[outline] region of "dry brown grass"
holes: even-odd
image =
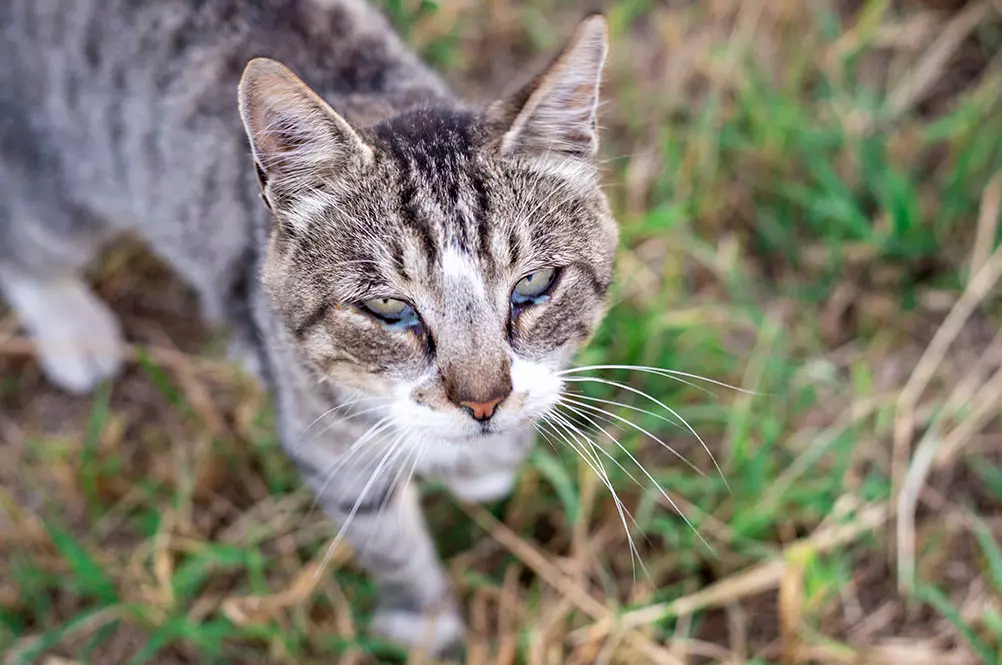
[[[501,510],[453,505],[442,493],[430,493],[427,507],[470,617],[466,663],[480,664],[681,663],[967,664],[1002,650],[1002,581],[982,538],[1002,542],[1002,309],[1002,249],[998,248],[1002,165],[998,150],[958,186],[948,184],[970,156],[971,129],[941,130],[944,140],[922,138],[964,109],[996,147],[1002,146],[998,108],[1002,79],[1002,9],[997,2],[636,2],[608,4],[614,36],[605,118],[610,189],[624,225],[617,306],[591,358],[610,362],[669,363],[761,393],[727,396],[700,428],[725,467],[733,492],[677,472],[651,447],[632,442],[646,464],[688,491],[671,489],[717,554],[712,556],[650,492],[622,483],[620,495],[650,529],[641,549],[650,574],[635,577],[615,507],[585,465],[563,460],[578,511],[572,520],[543,465],[530,463],[513,498]],[[267,398],[218,358],[213,337],[194,322],[191,295],[142,252],[119,246],[95,274],[96,285],[121,314],[134,347],[133,362],[107,395],[94,401],[65,398],[45,383],[11,317],[0,320],[0,639],[7,665],[45,643],[30,659],[51,665],[130,662],[147,647],[152,663],[431,663],[422,653],[396,657],[363,637],[372,592],[340,550],[317,588],[313,583],[333,527],[317,514],[273,441]],[[538,50],[555,45],[581,11],[574,2],[464,1],[410,23],[411,42],[449,65],[450,76],[482,95],[503,88]],[[893,205],[869,199],[864,149],[876,143],[910,179],[901,206],[915,205],[921,224],[900,230]],[[863,238],[813,224],[845,188],[870,225]],[[681,406],[697,410],[709,397],[668,387]],[[813,182],[806,174],[818,163],[829,165],[838,182]],[[792,239],[795,255],[770,239],[778,228]],[[924,232],[935,241],[936,252],[913,250]],[[824,13],[837,18],[834,35],[825,31]],[[680,448],[695,457],[700,447],[680,441]]]

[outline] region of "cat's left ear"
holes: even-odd
[[[247,64],[239,86],[239,109],[247,135],[250,141],[263,185],[274,177],[298,180],[340,166],[351,160],[372,160],[372,148],[365,143],[355,130],[318,95],[281,63],[267,58],[256,58]]]
[[[606,20],[601,14],[594,14],[582,21],[568,43],[546,70],[509,98],[496,102],[487,109],[486,118],[495,146],[504,154],[533,154],[556,153],[586,158],[594,156],[598,147],[597,112],[602,72],[608,51],[608,29]]]

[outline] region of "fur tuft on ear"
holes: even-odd
[[[340,161],[353,159],[370,160],[373,151],[343,118],[284,65],[268,58],[255,58],[247,64],[239,85],[239,109],[263,184],[277,177],[296,180],[308,177],[318,170],[335,168]]]
[[[546,70],[509,98],[494,103],[487,109],[486,119],[494,135],[493,140],[500,151],[507,154],[530,153],[560,153],[587,158],[594,156],[598,147],[597,112],[602,71],[608,52],[608,29],[606,20],[601,14],[594,14],[582,21],[568,43]]]

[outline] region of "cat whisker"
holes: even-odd
[[[554,433],[575,452],[579,455],[609,491],[622,523],[629,546],[634,575],[636,576],[636,561],[640,562],[641,568],[646,571],[642,558],[633,538],[627,519],[640,530],[638,524],[632,514],[625,506],[619,496],[593,446],[590,448],[593,456],[589,456],[585,449],[584,443],[587,439],[582,442],[580,449],[572,439],[577,440],[579,435],[584,436],[562,416],[553,410],[542,418],[541,422],[550,426]],[[564,429],[563,433],[557,429],[557,425]]]
[[[571,404],[605,416],[607,420],[611,419],[626,424],[656,442],[702,477],[706,477],[705,473],[667,443],[644,428],[626,418],[605,409],[576,400],[577,395],[566,393],[562,393],[560,404],[567,406]]]
[[[322,420],[342,409],[364,402],[387,399],[382,397],[357,397],[362,392],[357,389],[350,399],[335,406],[316,417],[302,432],[296,442],[291,448],[293,452],[297,450],[310,430]]]
[[[742,393],[760,397],[763,393],[742,388],[717,380],[691,373],[675,370],[647,366],[631,365],[594,365],[574,367],[556,372],[559,377],[591,370],[621,370],[634,371],[662,376],[673,379],[712,395],[713,393],[695,384],[682,380],[685,378],[697,380]]]
[[[400,450],[399,446],[394,446],[385,451],[378,465],[362,489],[347,516],[340,526],[336,535],[322,558],[318,572],[325,570],[331,558],[341,543],[365,498],[374,483],[379,479],[386,464],[396,457]]]
[[[373,407],[336,418],[315,434],[304,443],[311,444],[332,430],[337,425],[362,416],[382,411],[386,407],[386,403]],[[294,454],[304,442],[300,441],[291,450]]]
[[[576,399],[611,405],[652,416],[669,424],[679,429],[684,429],[683,425],[673,419],[653,411],[648,410],[618,401],[593,397],[578,393],[571,393],[560,391],[560,397],[572,397]]]
[[[563,406],[590,423],[609,438],[640,470],[645,476],[658,490],[672,508],[676,512],[710,552],[716,555],[714,548],[708,543],[688,517],[682,511],[677,504],[640,461],[624,446],[618,440],[612,436],[593,419],[589,415],[563,402]]]
[[[412,440],[407,432],[401,432],[399,439],[403,440],[401,444],[402,449],[407,451],[394,477],[376,515],[381,516],[385,510],[407,468],[407,462],[410,457],[412,452],[416,453],[416,449],[412,444]],[[414,463],[416,464],[416,454]]]
[[[563,416],[558,412],[554,412],[557,416],[562,427],[566,428],[570,427],[575,430],[584,442],[588,443],[593,454],[590,459],[585,459],[586,463],[592,461],[601,464],[601,461],[595,453],[595,442],[590,439],[575,425],[568,419]],[[643,489],[644,485],[637,478],[616,459],[610,457],[609,459],[632,481],[639,487]],[[630,516],[635,527],[640,530],[639,524]],[[606,472],[604,480],[610,480]],[[602,465],[602,471],[605,472],[604,465]],[[594,471],[596,467],[591,467]],[[613,491],[611,487],[609,489]]]
[[[325,475],[325,479],[316,493],[315,498],[311,505],[308,515],[312,513],[323,498],[331,483],[336,475],[354,455],[358,450],[375,448],[363,445],[390,425],[391,417],[387,416],[379,420],[355,440],[346,452],[332,467]]]
[[[400,464],[395,464],[399,469],[387,488],[376,514],[376,521],[382,518],[406,466],[406,457],[410,454],[409,437],[407,431],[401,431],[388,448],[388,463],[395,463],[399,457],[404,457]],[[359,551],[360,556],[367,551],[375,532],[371,532],[365,543]]]
[[[656,398],[638,389],[623,383],[595,377],[566,377],[562,379],[567,382],[591,382],[614,386],[641,396],[653,402],[677,418],[692,435],[697,439],[712,461],[726,488],[730,493],[730,487],[720,466],[715,457],[703,439],[679,413]]]
[[[404,490],[411,484],[418,465],[427,445],[426,440],[415,447],[415,450],[410,470],[402,486]],[[400,526],[400,515],[398,512],[397,525],[399,529]]]

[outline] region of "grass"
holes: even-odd
[[[632,532],[646,568],[635,567],[615,505],[588,467],[568,450],[539,445],[510,500],[485,508],[458,505],[436,487],[425,488],[428,516],[470,618],[467,663],[998,663],[1002,655],[1002,343],[1000,199],[1002,195],[1002,14],[996,2],[660,2],[625,0],[609,8],[613,42],[603,118],[609,189],[623,227],[615,305],[580,364],[632,364],[677,369],[740,386],[746,393],[708,385],[711,395],[656,375],[610,370],[600,376],[653,394],[691,422],[721,465],[721,474],[693,436],[651,415],[623,409],[616,414],[669,441],[703,473],[681,464],[636,430],[623,426],[618,438],[668,491],[693,529],[639,473],[624,451],[606,448],[641,484],[607,461],[610,478],[638,523]],[[128,374],[87,401],[64,398],[45,384],[9,317],[0,323],[0,657],[6,663],[317,663],[430,662],[365,635],[374,590],[341,552],[315,592],[307,584],[332,534],[276,445],[267,399],[220,361],[215,339],[190,322],[192,298],[141,251],[121,246],[94,275],[98,287],[122,314],[138,349]],[[497,92],[536,54],[557,46],[579,11],[571,0],[436,3],[386,0],[384,4],[411,43],[466,91]],[[630,392],[605,384],[578,384],[583,395],[651,408]]]

